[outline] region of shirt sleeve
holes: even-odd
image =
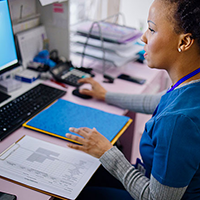
[[[135,200],[177,200],[181,199],[187,187],[178,188],[170,187],[164,185],[158,182],[152,175],[150,179],[149,179],[136,169],[129,163],[121,152],[115,147],[113,147],[105,153],[104,154],[100,159],[100,161],[106,170],[107,170],[116,178],[121,181],[124,186],[126,189],[131,195]]]
[[[148,114],[152,114],[156,108],[160,101],[161,97],[166,91],[162,91],[162,92],[155,94],[127,94],[117,93],[107,92],[105,101],[110,104],[120,107],[124,109],[127,109],[131,111],[136,112]]]

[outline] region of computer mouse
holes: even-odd
[[[80,93],[78,88],[72,91],[73,96],[74,95],[81,98],[86,99],[91,99],[92,97],[93,96],[82,94]]]

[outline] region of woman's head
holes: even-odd
[[[148,22],[148,29],[143,35],[141,39],[146,43],[144,48],[146,52],[145,57],[149,66],[153,68],[161,68],[170,71],[170,67],[174,69],[174,66],[177,66],[177,63],[180,64],[180,58],[187,50],[187,53],[195,50],[200,55],[200,37],[199,33],[200,27],[200,0],[155,0],[151,6],[149,11]]]
[[[200,48],[200,0],[160,0],[168,4],[174,5],[174,13],[172,13],[171,19],[173,20],[174,24],[174,29],[176,33],[180,33],[182,32],[187,33],[191,33],[191,37],[197,40],[199,48]]]

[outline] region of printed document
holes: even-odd
[[[75,199],[79,194],[94,173],[96,171],[100,164],[99,160],[85,153],[65,147],[58,146],[29,136],[25,136],[20,140],[12,145],[6,150],[0,154],[0,176],[4,177],[17,182],[36,189],[53,196],[54,195],[69,199]]]
[[[68,0],[40,0],[42,6],[45,6],[53,3],[66,1]]]

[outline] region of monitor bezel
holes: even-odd
[[[14,42],[16,53],[17,63],[13,64],[12,64],[1,70],[0,71],[0,76],[6,72],[11,71],[11,70],[20,66],[20,62],[18,53],[19,53],[17,50],[16,38],[13,30],[13,26],[11,14],[9,1],[7,0],[6,0],[7,2],[9,14],[11,23],[13,38],[14,36]]]

